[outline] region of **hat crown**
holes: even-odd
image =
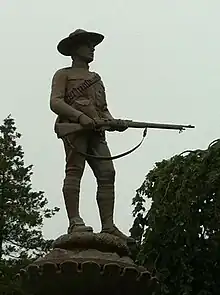
[[[76,35],[84,33],[87,33],[87,31],[82,29],[76,29],[75,31],[69,34],[69,36],[70,38]]]

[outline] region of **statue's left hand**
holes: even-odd
[[[127,126],[117,126],[119,127],[115,128],[115,131],[122,132],[126,131],[128,128]]]
[[[127,126],[123,120],[119,120],[117,125],[116,125],[112,131],[124,132],[124,131],[128,129],[128,127]]]

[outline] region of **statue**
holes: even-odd
[[[63,187],[63,193],[69,221],[68,233],[90,232],[94,231],[90,226],[86,226],[82,218],[79,213],[79,206],[80,184],[86,160],[93,171],[97,181],[97,200],[102,227],[102,233],[106,233],[111,234],[120,238],[127,242],[133,242],[133,240],[122,233],[115,225],[113,220],[113,216],[115,196],[114,192],[115,178],[115,170],[112,160],[128,154],[132,152],[140,146],[147,132],[147,128],[171,129],[182,131],[186,128],[195,128],[191,125],[179,125],[141,122],[134,122],[131,120],[126,120],[114,119],[108,108],[106,99],[105,88],[100,76],[97,73],[89,71],[89,64],[93,61],[95,48],[105,38],[101,34],[78,29],[72,33],[66,38],[59,42],[57,49],[62,54],[66,56],[70,56],[72,60],[72,66],[58,70],[53,77],[52,84],[50,103],[51,110],[58,115],[55,125],[55,131],[58,137],[62,139],[66,155],[66,162],[65,177]],[[112,157],[105,139],[105,130],[123,132],[128,128],[145,128],[142,141],[134,148],[122,154]]]
[[[66,56],[70,56],[72,60],[72,66],[58,70],[53,76],[50,101],[50,107],[52,111],[58,115],[55,126],[55,132],[57,124],[68,123],[79,123],[84,129],[76,134],[69,134],[66,140],[62,137],[66,156],[66,162],[65,177],[63,187],[63,194],[69,221],[68,233],[78,232],[93,231],[90,226],[86,226],[79,212],[80,183],[84,170],[86,160],[93,171],[96,178],[97,184],[97,202],[99,210],[102,227],[102,232],[114,235],[128,242],[130,238],[123,234],[115,225],[113,220],[113,216],[115,196],[114,190],[115,180],[115,169],[112,161],[100,161],[93,158],[87,158],[83,153],[79,153],[78,150],[85,153],[96,154],[106,157],[111,157],[110,152],[105,137],[105,131],[99,130],[95,130],[95,120],[100,119],[113,119],[113,117],[108,109],[103,82],[98,74],[89,70],[89,64],[93,61],[95,48],[105,38],[101,34],[78,29],[72,33],[58,44],[57,48],[60,53]],[[111,131],[123,131],[128,128],[122,124],[111,129]],[[73,94],[72,99],[68,99],[70,91]]]

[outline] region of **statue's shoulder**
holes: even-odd
[[[103,84],[102,78],[97,72],[93,71],[88,73],[90,74],[89,79],[93,79],[96,80],[96,84],[94,85],[102,85],[104,88],[104,82]]]
[[[66,68],[61,68],[55,71],[54,76],[55,77],[64,76],[68,76],[68,74],[70,71],[70,67],[64,67]]]
[[[89,73],[91,78],[92,77],[96,77],[100,79],[101,81],[101,77],[97,72],[93,71],[91,71]]]

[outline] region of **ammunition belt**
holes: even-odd
[[[96,73],[92,79],[85,80],[79,87],[75,88],[74,88],[66,94],[65,101],[66,103],[71,104],[73,100],[80,96],[82,96],[84,93],[84,91],[99,81],[100,81],[100,76],[97,74]]]

